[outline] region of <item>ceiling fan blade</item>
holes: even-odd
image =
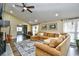
[[[23,12],[26,10],[22,9],[22,13]]]
[[[25,8],[34,8],[34,6],[28,6]]]
[[[32,12],[32,11],[28,9],[27,9],[31,14]]]
[[[23,6],[17,5],[15,5],[15,6],[23,8]]]
[[[27,6],[23,3],[22,2],[23,7],[25,7]]]

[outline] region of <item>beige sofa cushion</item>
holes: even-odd
[[[38,33],[38,36],[44,36],[44,33]]]
[[[46,32],[44,32],[44,36],[48,36],[48,33]]]
[[[54,56],[58,56],[61,55],[60,51],[56,50],[55,48],[51,48],[51,47],[47,45],[42,43],[36,42],[35,45],[36,47],[50,54]]]
[[[49,44],[49,46],[55,48],[58,44],[56,40],[51,40]]]
[[[48,39],[44,40],[45,45],[46,44],[49,44],[51,39]]]
[[[44,41],[45,44],[49,44],[51,40],[55,40],[59,38],[55,38],[51,37],[45,40]]]
[[[59,37],[59,34],[57,33],[53,35],[55,35],[55,37]]]
[[[48,33],[48,37],[55,37],[55,34],[51,33]]]
[[[51,56],[51,54],[49,54],[46,52],[38,48],[36,48],[35,53],[36,56]]]
[[[54,48],[58,46],[63,40],[62,38],[59,38],[55,39],[51,39],[49,45],[49,46]]]
[[[62,38],[64,40],[66,36],[64,35],[59,35],[59,38]]]

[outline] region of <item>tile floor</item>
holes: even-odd
[[[79,49],[75,46],[70,46],[68,53],[68,56],[79,56]]]
[[[0,56],[14,56],[14,55],[11,48],[10,44],[6,44],[6,52],[5,52]]]

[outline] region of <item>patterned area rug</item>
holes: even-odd
[[[6,44],[6,52],[5,52],[0,56],[14,56],[11,48],[10,44]]]
[[[43,41],[34,41],[28,40],[24,40],[24,41],[16,43],[15,44],[16,47],[22,56],[35,56],[35,50],[34,43],[37,42],[42,42],[43,44]]]

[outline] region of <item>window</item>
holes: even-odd
[[[77,23],[77,39],[79,39],[79,20]]]
[[[77,39],[79,39],[79,33],[77,33]]]
[[[75,39],[75,34],[73,33],[68,33],[71,37],[71,41],[69,42],[75,43],[74,37]]]
[[[34,25],[33,24],[32,29],[33,36],[38,33],[38,30],[39,26],[38,25]]]
[[[22,27],[17,27],[17,31],[22,31]]]
[[[79,20],[77,23],[78,27],[77,28],[77,32],[79,32]]]
[[[75,32],[75,22],[65,22],[64,25],[64,32]]]
[[[75,43],[75,39],[79,39],[79,23],[78,19],[76,19],[72,20],[64,21],[64,25],[63,26],[64,32],[65,32],[69,33],[71,37],[71,41],[69,42],[74,43]]]

